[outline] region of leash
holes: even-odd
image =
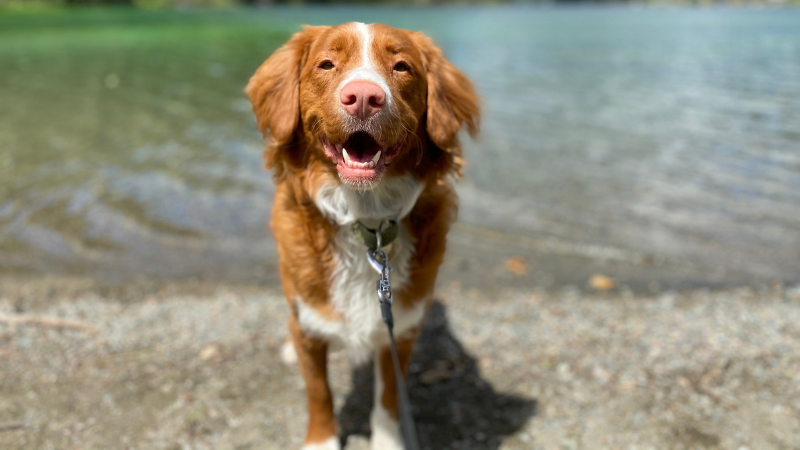
[[[400,366],[393,330],[394,322],[391,308],[393,301],[389,276],[392,270],[389,264],[388,256],[381,250],[381,246],[388,245],[397,235],[397,222],[385,220],[376,231],[368,228],[359,222],[353,225],[353,231],[357,238],[368,247],[367,256],[370,265],[381,275],[377,283],[377,293],[380,304],[383,321],[386,323],[390,342],[390,349],[393,363],[397,394],[400,423],[406,450],[419,450],[419,446],[409,398],[404,379]],[[374,241],[365,237],[374,235]],[[388,242],[384,242],[385,237],[389,237]],[[375,246],[370,245],[373,241]]]

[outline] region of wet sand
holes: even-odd
[[[408,382],[424,449],[724,448],[783,449],[800,447],[800,288],[771,287],[635,294],[627,289],[590,293],[574,288],[544,290],[534,287],[478,290],[453,277],[441,287],[416,349]],[[273,449],[300,448],[305,422],[303,384],[295,368],[280,362],[279,350],[286,337],[287,310],[277,286],[194,281],[174,282],[139,280],[115,286],[77,278],[40,277],[26,280],[3,279],[0,290],[0,449]],[[343,353],[332,355],[331,378],[346,449],[367,449],[370,369],[350,368]]]

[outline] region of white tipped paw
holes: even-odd
[[[370,446],[371,450],[404,450],[404,445],[400,433],[399,425],[397,421],[393,419],[381,405],[377,404],[372,411],[370,419],[372,432],[371,435]]]
[[[296,350],[291,340],[287,340],[281,347],[280,352],[280,357],[283,363],[287,365],[293,365],[297,364],[298,357]]]
[[[303,446],[301,450],[341,450],[340,443],[338,437],[334,436],[323,442],[315,443],[308,443]]]

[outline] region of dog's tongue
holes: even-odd
[[[367,162],[371,161],[381,148],[379,144],[366,132],[356,132],[347,139],[343,146],[352,160],[358,162]]]

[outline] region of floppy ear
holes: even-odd
[[[427,132],[432,142],[447,153],[450,161],[450,171],[460,177],[463,163],[461,148],[458,139],[458,132],[464,124],[473,139],[479,131],[480,113],[479,99],[474,87],[467,77],[447,60],[440,49],[435,45],[431,39],[421,34],[417,34],[417,41],[422,51],[426,64],[428,88],[427,99]]]
[[[266,164],[271,168],[277,164],[280,149],[290,146],[294,141],[299,125],[299,77],[310,47],[316,37],[328,27],[306,27],[302,31],[294,34],[288,42],[274,52],[257,70],[250,80],[245,91],[250,98],[259,129],[266,138],[270,136],[271,140],[265,152]]]

